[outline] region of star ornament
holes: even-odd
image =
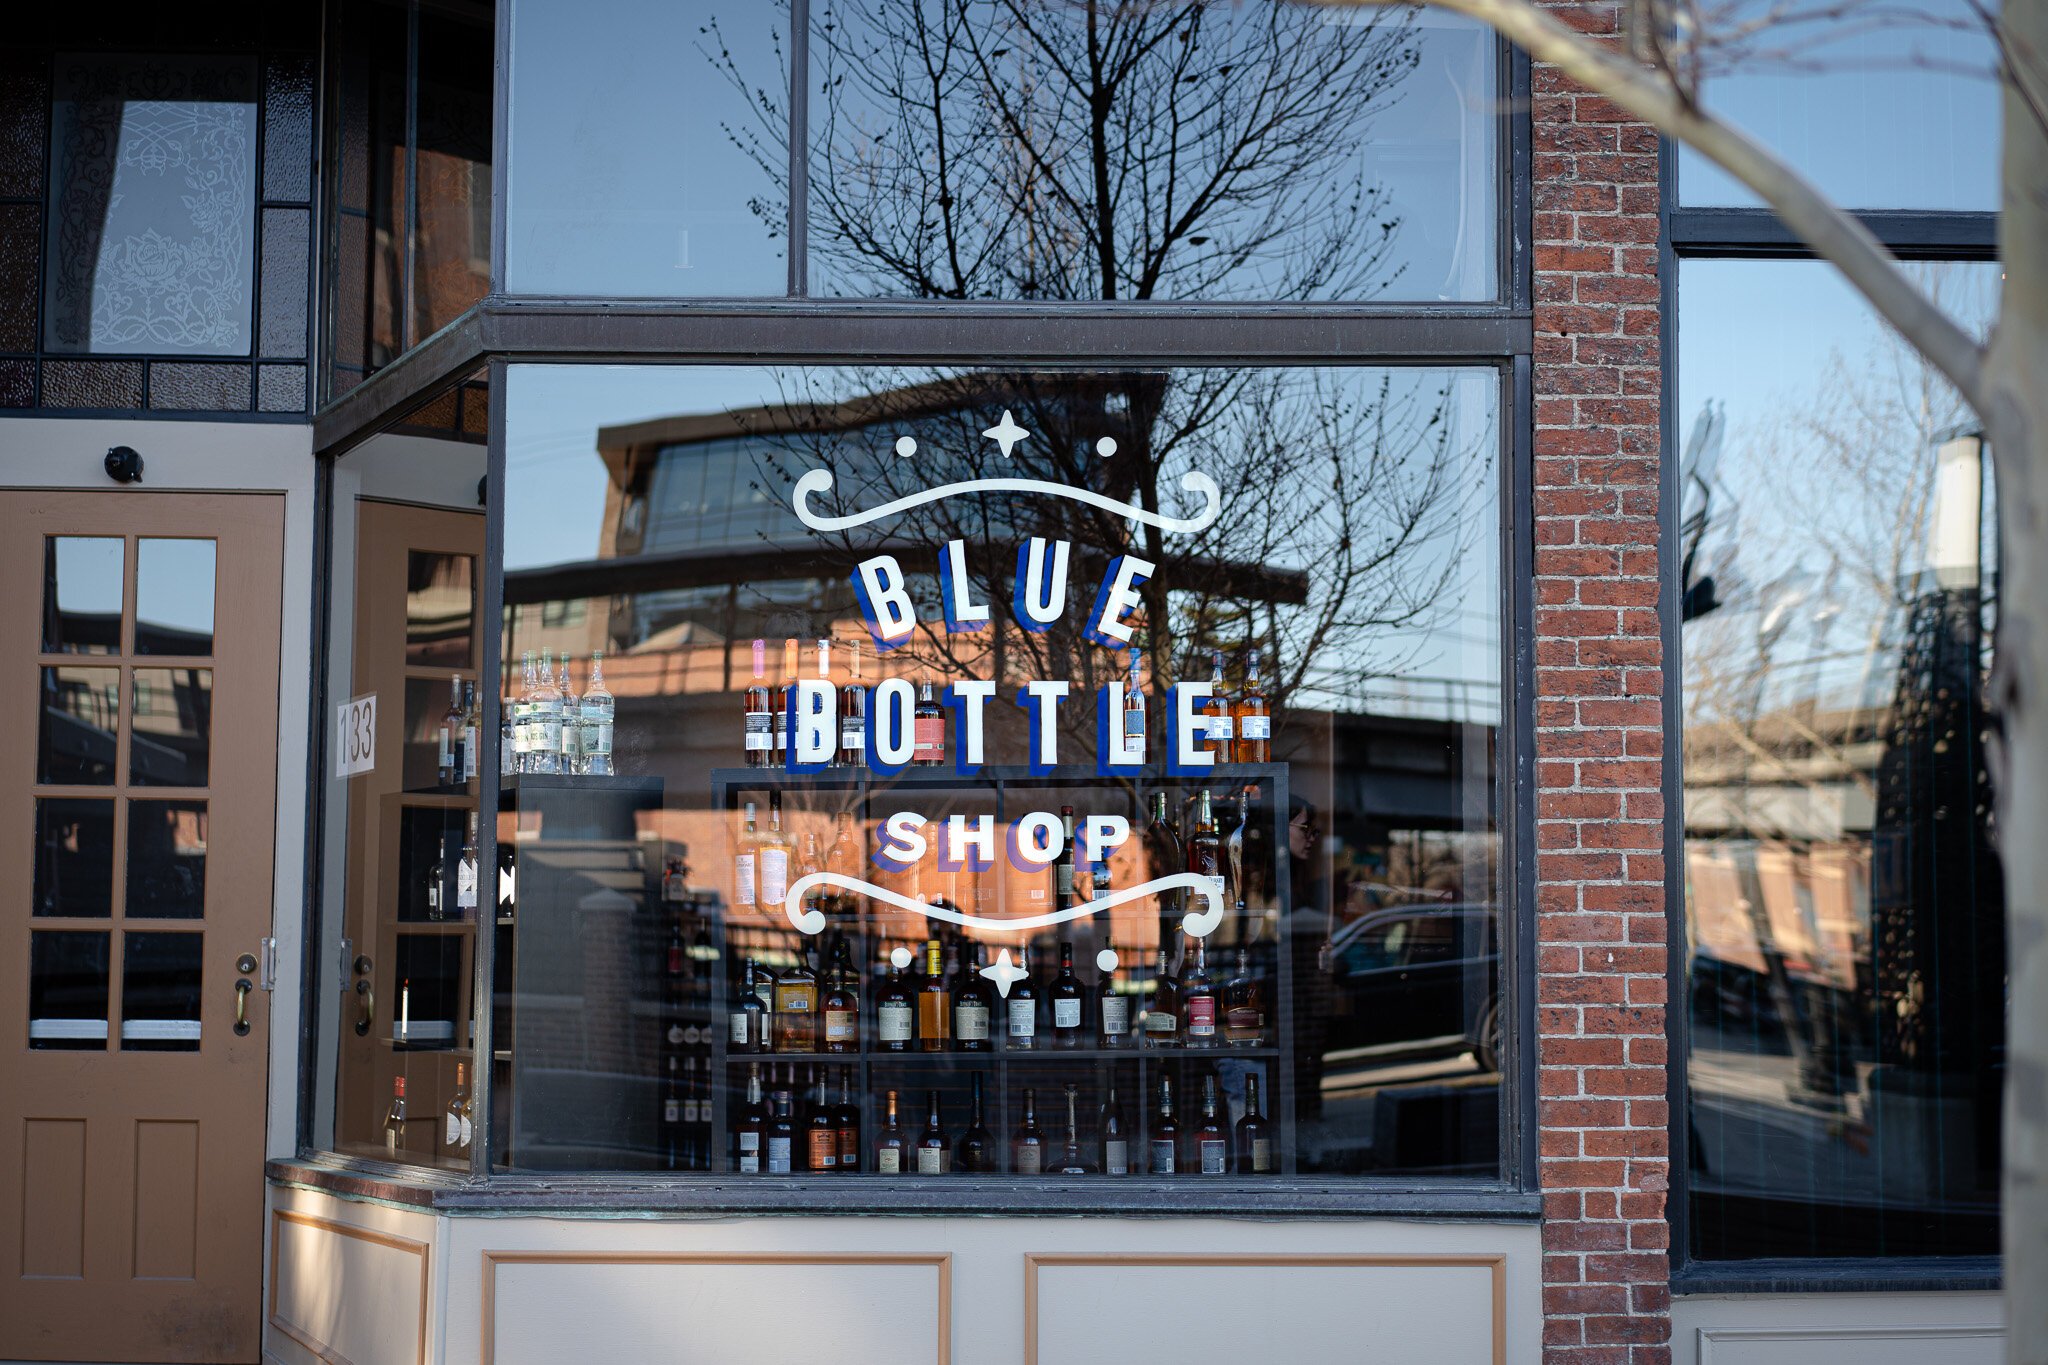
[[[1007,459],[1011,457],[1015,445],[1022,440],[1028,438],[1030,433],[1016,424],[1009,409],[1004,409],[1000,423],[982,432],[985,437],[996,441],[1003,457]]]
[[[980,969],[979,974],[995,983],[1000,995],[1006,1000],[1011,986],[1020,980],[1026,979],[1029,974],[1025,969],[1012,963],[1008,949],[999,950],[995,963]]]

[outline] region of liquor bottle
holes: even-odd
[[[743,749],[746,767],[767,767],[773,764],[773,698],[765,677],[765,641],[757,637],[752,644],[753,680],[744,693]]]
[[[778,974],[774,987],[775,1052],[780,1053],[810,1053],[818,1050],[818,976],[809,963],[807,949],[799,947],[795,964]]]
[[[387,1151],[387,1155],[395,1159],[404,1146],[404,1131],[407,1120],[406,1093],[406,1084],[404,1076],[395,1076],[393,1082],[393,1097],[384,1120],[383,1128]]]
[[[554,774],[560,771],[562,699],[554,681],[551,650],[543,649],[540,653],[536,676],[536,686],[529,709],[531,735],[528,756],[528,771],[543,774]]]
[[[774,988],[777,974],[767,964],[760,964],[755,977],[754,992],[765,1012],[766,1025],[764,1050],[772,1050],[774,1035]]]
[[[582,772],[581,742],[581,704],[573,686],[569,659],[566,652],[560,657],[557,675],[557,687],[561,700],[561,715],[559,769],[563,774],[578,774]]]
[[[1219,1043],[1221,1010],[1216,985],[1207,968],[1205,940],[1197,938],[1193,941],[1191,962],[1183,976],[1179,989],[1183,1022],[1184,1045],[1191,1049],[1213,1048]]]
[[[755,801],[744,802],[742,827],[736,846],[734,861],[734,907],[754,908],[759,904],[759,863],[763,841],[758,828]]]
[[[463,713],[462,746],[463,766],[460,780],[465,783],[476,780],[480,758],[479,736],[481,716],[474,682],[463,684]]]
[[[499,750],[500,764],[499,772],[501,777],[519,771],[519,739],[514,727],[514,713],[518,704],[511,697],[501,698],[501,725]]]
[[[1065,1085],[1066,1115],[1065,1141],[1063,1150],[1052,1169],[1051,1174],[1067,1176],[1092,1175],[1096,1168],[1087,1162],[1081,1148],[1078,1121],[1078,1087],[1069,1082]]]
[[[1216,762],[1230,762],[1234,751],[1233,738],[1232,704],[1227,692],[1224,674],[1223,651],[1216,650],[1212,652],[1212,688],[1210,696],[1203,701],[1204,732],[1205,737],[1201,747],[1216,755]]]
[[[1102,1172],[1107,1175],[1121,1176],[1130,1174],[1128,1133],[1113,1078],[1109,1085],[1099,1125],[1099,1146]]]
[[[1022,1093],[1022,1117],[1012,1137],[1011,1149],[1013,1173],[1024,1175],[1035,1175],[1043,1173],[1045,1165],[1046,1145],[1044,1132],[1038,1127],[1035,1110],[1035,1088],[1026,1086]]]
[[[839,694],[839,746],[834,760],[838,766],[856,768],[865,767],[867,759],[866,751],[869,693],[862,680],[861,647],[856,638],[845,645],[849,655],[850,678]]]
[[[1201,1115],[1190,1136],[1192,1173],[1204,1175],[1225,1175],[1229,1173],[1230,1134],[1220,1114],[1217,1079],[1214,1073],[1204,1075]]]
[[[450,1151],[459,1151],[470,1147],[473,1132],[466,1064],[458,1061],[454,1088],[443,1115],[443,1147]]]
[[[760,908],[772,915],[780,915],[789,887],[793,844],[783,829],[780,791],[771,791],[769,802],[769,829],[762,837],[758,867]]]
[[[851,879],[861,878],[863,851],[850,811],[842,810],[835,816],[835,836],[825,854],[824,870]],[[847,887],[835,885],[829,889],[837,912],[849,916],[859,914],[862,908],[859,896]]]
[[[1214,815],[1211,793],[1206,787],[1199,792],[1193,826],[1186,841],[1186,870],[1199,876],[1213,879],[1219,892],[1223,890],[1222,838]]]
[[[943,708],[936,698],[932,682],[928,676],[923,682],[913,715],[913,747],[911,763],[921,766],[938,766],[944,762],[945,746],[945,725]]]
[[[842,1174],[858,1173],[861,1165],[861,1129],[860,1108],[852,1094],[852,1067],[842,1067],[840,1071],[840,1101],[833,1111],[838,1140],[838,1171]]]
[[[455,898],[456,918],[466,922],[475,922],[478,913],[480,872],[478,846],[478,812],[473,809],[468,812],[466,840],[460,852],[456,875]]]
[[[1073,945],[1063,940],[1059,945],[1060,959],[1059,971],[1049,991],[1053,1018],[1052,1042],[1055,1049],[1074,1049],[1080,1047],[1083,1034],[1083,992],[1073,970]]]
[[[1179,1126],[1174,1117],[1171,1075],[1161,1077],[1158,1106],[1149,1137],[1150,1165],[1151,1174],[1170,1175],[1180,1173],[1179,1156]]]
[[[530,755],[534,745],[534,703],[537,690],[536,652],[529,649],[523,652],[521,690],[510,707],[514,737],[514,771],[523,773],[533,771]]]
[[[836,692],[831,683],[831,643],[829,639],[818,639],[816,643],[817,678],[823,685],[822,691],[826,701],[827,712],[825,718],[829,725],[836,698]],[[826,752],[822,761],[827,766],[837,764],[838,752],[836,741],[828,729],[825,744]]]
[[[1143,1018],[1143,1036],[1145,1046],[1152,1049],[1171,1049],[1179,1046],[1182,1009],[1178,983],[1172,975],[1169,950],[1163,943],[1158,949],[1154,974],[1154,989]]]
[[[586,690],[582,699],[580,715],[580,751],[583,773],[594,776],[612,776],[615,772],[613,765],[613,747],[615,724],[615,701],[605,684],[602,671],[603,652],[595,651],[591,654]]]
[[[1125,759],[1135,762],[1143,762],[1146,750],[1146,697],[1139,687],[1139,651],[1132,649],[1130,657],[1122,723],[1121,740]]]
[[[1246,1111],[1236,1126],[1236,1156],[1238,1173],[1246,1175],[1272,1174],[1274,1170],[1273,1151],[1270,1131],[1261,1110],[1259,1076],[1254,1072],[1246,1077]]]
[[[769,1113],[763,1102],[761,1064],[755,1063],[749,1066],[745,1105],[739,1107],[732,1123],[732,1157],[734,1170],[740,1173],[759,1174],[763,1164],[763,1139],[769,1123]]]
[[[918,1140],[916,1148],[916,1171],[920,1175],[945,1174],[949,1168],[949,1148],[942,1128],[939,1093],[936,1089],[927,1091],[928,1109],[925,1129]]]
[[[860,1010],[857,977],[851,963],[846,940],[842,936],[836,944],[820,1000],[819,1012],[823,1025],[822,1051],[829,1053],[858,1053]]]
[[[983,1079],[983,1072],[971,1072],[971,1112],[969,1125],[953,1143],[952,1168],[961,1173],[993,1173],[997,1168],[995,1141],[985,1125]]]
[[[830,1100],[822,1070],[808,1072],[813,1078],[812,1095],[806,1117],[806,1167],[813,1173],[836,1174],[838,1166],[838,1133],[836,1109]]]
[[[758,1054],[770,1051],[769,1018],[771,1013],[756,992],[757,962],[750,956],[745,962],[740,988],[729,1012],[728,1052],[742,1054]]]
[[[683,1121],[682,1096],[679,1086],[679,1059],[671,1054],[666,1060],[667,1074],[663,1105],[663,1121],[665,1125],[678,1125]]]
[[[1146,857],[1146,877],[1153,880],[1185,870],[1185,855],[1177,829],[1169,813],[1167,793],[1154,790],[1151,801],[1151,812],[1143,836],[1143,845]],[[1160,923],[1160,942],[1166,942],[1177,922],[1185,894],[1179,887],[1157,893],[1155,900]]]
[[[1114,967],[1100,973],[1096,994],[1096,1009],[1098,1046],[1105,1049],[1117,1049],[1125,1046],[1130,1026],[1130,1009],[1128,997],[1117,991],[1116,974]],[[1113,953],[1113,939],[1106,933],[1103,948]]]
[[[445,856],[445,837],[437,835],[434,858],[428,867],[425,880],[426,919],[437,922],[447,919],[452,906],[452,897]]]
[[[915,1037],[917,1008],[907,980],[907,969],[900,971],[892,971],[884,982],[877,996],[876,1013],[879,1050],[887,1052],[906,1052],[911,1050]]]
[[[1256,1047],[1263,1044],[1265,1037],[1265,995],[1263,982],[1252,970],[1249,947],[1241,945],[1236,948],[1234,970],[1225,984],[1223,994],[1225,1043],[1235,1047]]]
[[[1260,665],[1260,649],[1252,646],[1248,651],[1243,688],[1232,709],[1235,730],[1234,761],[1241,763],[1265,763],[1270,761],[1272,721],[1262,683]]]
[[[697,1125],[709,1107],[707,1103],[700,1108],[697,1081],[697,1057],[688,1056],[683,1059],[683,1123],[687,1125]]]
[[[437,783],[445,788],[462,784],[465,761],[463,753],[465,721],[462,705],[462,681],[459,675],[451,675],[451,695],[449,705],[441,718],[438,735]]]
[[[765,1170],[772,1174],[788,1174],[793,1172],[796,1143],[796,1126],[793,1115],[793,1096],[787,1089],[775,1091],[773,1098],[773,1109],[766,1131],[766,1149]]]
[[[806,830],[801,845],[801,851],[794,859],[793,880],[799,881],[823,870],[823,858],[815,831]],[[829,915],[837,909],[836,903],[828,894],[830,888],[822,883],[815,883],[804,893],[803,906],[804,910],[815,910]]]
[[[798,644],[794,638],[786,638],[784,648],[783,679],[773,695],[773,766],[785,767],[789,756],[789,706],[795,693],[799,667]]]
[[[1234,900],[1241,924],[1243,920],[1244,908],[1254,897],[1247,877],[1247,850],[1254,855],[1252,873],[1256,875],[1257,842],[1252,830],[1251,802],[1255,789],[1249,785],[1238,790],[1233,828],[1223,841],[1223,867],[1226,895]]]
[[[666,856],[661,888],[661,900],[669,905],[681,905],[689,900],[686,866],[681,856],[674,854]]]
[[[914,1159],[906,1159],[910,1146],[900,1123],[898,1091],[887,1090],[884,1122],[875,1144],[875,1172],[884,1175],[905,1173],[911,1169]]]
[[[1005,1006],[1007,1048],[1016,1051],[1034,1050],[1037,1046],[1038,1001],[1030,972],[1030,943],[1027,939],[1020,945],[1019,956],[1021,975],[1013,981]]]
[[[946,1051],[950,1041],[950,997],[943,977],[944,963],[940,941],[935,938],[927,941],[924,977],[917,989],[917,1025],[919,1050],[929,1052]]]
[[[1064,834],[1063,844],[1055,865],[1055,909],[1061,911],[1069,909],[1075,902],[1076,862],[1074,809],[1071,805],[1062,805],[1060,813]]]
[[[955,1051],[984,1052],[993,1050],[995,1045],[991,1030],[996,1000],[994,988],[988,980],[979,975],[981,964],[981,946],[978,942],[963,940],[960,946],[961,971],[957,979],[953,999],[953,1039]]]

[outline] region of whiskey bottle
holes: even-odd
[[[860,1107],[854,1098],[852,1090],[852,1067],[841,1067],[840,1072],[840,1097],[834,1113],[838,1142],[838,1173],[852,1174],[860,1171],[862,1142]]]
[[[1234,970],[1224,989],[1224,1039],[1232,1047],[1260,1047],[1265,1041],[1265,994],[1263,982],[1253,971],[1248,947],[1241,945],[1236,949]]]
[[[1026,1086],[1022,1093],[1022,1117],[1013,1135],[1011,1145],[1012,1169],[1017,1175],[1040,1175],[1045,1169],[1045,1135],[1038,1126],[1035,1110],[1035,1088]]]
[[[798,947],[796,963],[778,975],[774,987],[774,1013],[775,1049],[777,1053],[811,1053],[818,1050],[818,976],[809,964],[807,947]]]
[[[1034,1050],[1037,1045],[1038,1001],[1030,973],[1030,945],[1028,939],[1020,945],[1019,956],[1021,974],[1012,984],[1005,1006],[1006,1028],[1005,1042],[1008,1049],[1019,1051]]]
[[[1273,1149],[1269,1127],[1261,1111],[1259,1076],[1254,1072],[1246,1076],[1246,1102],[1245,1113],[1236,1126],[1237,1172],[1246,1175],[1265,1175],[1274,1172]]]
[[[1233,738],[1232,705],[1226,689],[1222,650],[1214,650],[1212,654],[1212,694],[1204,700],[1203,709],[1205,737],[1201,747],[1216,755],[1215,762],[1230,763],[1234,751]]]
[[[910,1145],[900,1124],[898,1091],[892,1089],[886,1092],[885,1117],[875,1145],[875,1173],[887,1175],[906,1173],[913,1168],[914,1158],[909,1157]]]
[[[761,1068],[757,1062],[749,1067],[745,1104],[738,1108],[732,1124],[732,1157],[734,1170],[739,1173],[758,1174],[762,1171],[764,1138],[769,1122],[769,1113],[763,1102]]]
[[[1216,985],[1207,967],[1205,940],[1197,937],[1193,942],[1190,962],[1180,986],[1184,1044],[1189,1049],[1213,1048],[1219,1044],[1221,1011]]]
[[[769,828],[761,841],[758,866],[760,908],[768,914],[779,917],[782,913],[791,878],[792,843],[783,828],[780,791],[771,791],[769,803]]]
[[[925,1128],[916,1145],[916,1171],[922,1175],[946,1174],[949,1168],[949,1148],[942,1128],[939,1093],[936,1089],[927,1091],[928,1110]]]
[[[823,1052],[839,1054],[859,1052],[860,1007],[857,979],[851,963],[846,941],[842,936],[836,944],[820,1000],[820,1013],[823,1025]]]
[[[789,755],[789,709],[791,700],[795,693],[798,676],[798,647],[795,638],[785,638],[783,680],[773,695],[773,766],[786,768]]]
[[[443,1114],[443,1147],[450,1152],[465,1150],[471,1145],[473,1126],[470,1107],[471,1099],[468,1085],[466,1064],[458,1061],[454,1089]]]
[[[765,641],[757,637],[752,644],[752,681],[744,693],[743,749],[746,767],[767,767],[773,764],[773,705],[771,692],[765,677]]]
[[[393,1095],[384,1120],[383,1129],[388,1157],[395,1159],[404,1148],[407,1117],[406,1094],[406,1082],[404,1076],[395,1076],[393,1082]]]
[[[455,897],[456,919],[471,923],[477,919],[479,891],[478,812],[473,809],[468,812],[466,840],[460,852],[456,874]]]
[[[1248,650],[1243,689],[1232,708],[1235,725],[1234,760],[1238,763],[1267,763],[1270,759],[1271,719],[1261,680],[1259,648],[1252,647]]]
[[[769,1009],[760,998],[756,986],[758,969],[756,960],[750,957],[745,962],[739,990],[729,1013],[728,1051],[737,1054],[758,1054],[770,1051]]]
[[[1078,1119],[1078,1093],[1076,1084],[1069,1083],[1064,1086],[1066,1105],[1065,1143],[1059,1158],[1052,1168],[1052,1174],[1067,1176],[1079,1176],[1095,1174],[1095,1168],[1085,1160],[1080,1141]]]
[[[1145,1047],[1152,1049],[1172,1049],[1180,1045],[1181,1004],[1178,984],[1172,974],[1169,949],[1162,943],[1157,952],[1152,996],[1146,1007],[1143,1020],[1143,1036]]]
[[[924,976],[917,989],[917,1019],[919,1051],[935,1052],[948,1050],[950,1039],[950,996],[943,978],[944,964],[940,941],[936,938],[926,941]]]
[[[985,1125],[984,1106],[983,1072],[971,1072],[971,1112],[969,1125],[954,1142],[952,1164],[953,1170],[964,1173],[989,1173],[996,1170],[995,1141]]]
[[[1207,1175],[1227,1175],[1229,1170],[1230,1134],[1220,1115],[1217,1081],[1215,1073],[1204,1075],[1201,1116],[1191,1135],[1194,1174]]]
[[[1128,1175],[1130,1171],[1128,1134],[1113,1078],[1109,1085],[1099,1124],[1099,1146],[1102,1172],[1107,1175],[1118,1176]]]
[[[1059,943],[1060,961],[1059,971],[1049,991],[1053,1018],[1052,1042],[1055,1049],[1071,1050],[1080,1047],[1083,1034],[1083,992],[1073,970],[1073,947],[1071,942],[1063,941]]]
[[[857,768],[866,766],[866,736],[869,694],[862,682],[860,645],[858,639],[848,643],[850,659],[850,680],[840,691],[838,762],[840,766]]]
[[[1172,1175],[1180,1173],[1179,1156],[1179,1126],[1173,1115],[1172,1076],[1161,1076],[1158,1106],[1149,1137],[1150,1169],[1154,1175]]]
[[[755,908],[759,902],[759,861],[763,842],[758,827],[755,801],[744,802],[742,827],[736,845],[734,860],[734,889],[733,902],[735,907]]]
[[[613,765],[613,746],[615,723],[615,702],[604,681],[602,670],[603,653],[595,650],[591,655],[586,690],[582,699],[580,717],[580,743],[581,771],[591,776],[612,776],[615,772]]]
[[[919,766],[938,766],[944,762],[945,748],[945,730],[944,709],[936,698],[932,682],[928,676],[923,682],[913,713],[913,746],[911,762]]]
[[[463,751],[465,720],[462,704],[462,680],[459,675],[451,675],[451,695],[448,707],[441,717],[438,733],[437,784],[443,787],[459,786],[463,781],[465,762]]]
[[[805,1121],[807,1169],[815,1173],[828,1174],[836,1173],[838,1168],[838,1129],[836,1108],[831,1102],[822,1070],[813,1069],[806,1073],[812,1077],[811,1096]]]
[[[777,1090],[773,1097],[773,1110],[766,1129],[766,1149],[765,1170],[772,1174],[788,1174],[793,1172],[796,1143],[796,1127],[793,1115],[793,1098],[789,1090]]]
[[[1134,648],[1130,655],[1126,692],[1122,720],[1121,744],[1124,756],[1129,761],[1142,763],[1145,757],[1147,736],[1146,732],[1147,706],[1145,695],[1139,688],[1139,652]]]
[[[902,971],[892,971],[886,979],[878,995],[876,1009],[878,1046],[882,1052],[906,1052],[911,1050],[915,1039],[916,1003],[907,980],[907,968]]]
[[[1214,814],[1211,793],[1207,788],[1199,791],[1192,829],[1186,842],[1186,871],[1211,879],[1220,893],[1223,888],[1223,852],[1220,831]]]
[[[978,975],[981,965],[981,944],[964,938],[959,949],[961,964],[953,999],[953,1039],[955,1051],[986,1052],[994,1049],[991,1026],[996,1001],[994,988],[988,980]]]
[[[1100,972],[1096,994],[1096,1009],[1098,1046],[1105,1049],[1118,1049],[1126,1046],[1130,1027],[1130,1006],[1128,998],[1117,990],[1116,969]],[[1113,939],[1105,933],[1104,949],[1114,955]]]

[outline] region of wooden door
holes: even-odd
[[[256,1362],[259,1350],[268,995],[256,988],[262,939],[270,931],[277,790],[276,744],[283,508],[279,496],[0,491],[0,712],[16,720],[0,729],[0,1359]]]

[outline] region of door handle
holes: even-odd
[[[250,1032],[251,1026],[246,1013],[247,999],[254,986],[248,979],[243,978],[235,982],[236,998],[236,1016],[233,1028],[236,1036],[245,1036]]]
[[[359,978],[353,987],[359,999],[360,1014],[354,1026],[355,1034],[360,1037],[369,1036],[374,1023],[375,997],[371,973],[374,966],[366,954],[355,957],[352,968]]]

